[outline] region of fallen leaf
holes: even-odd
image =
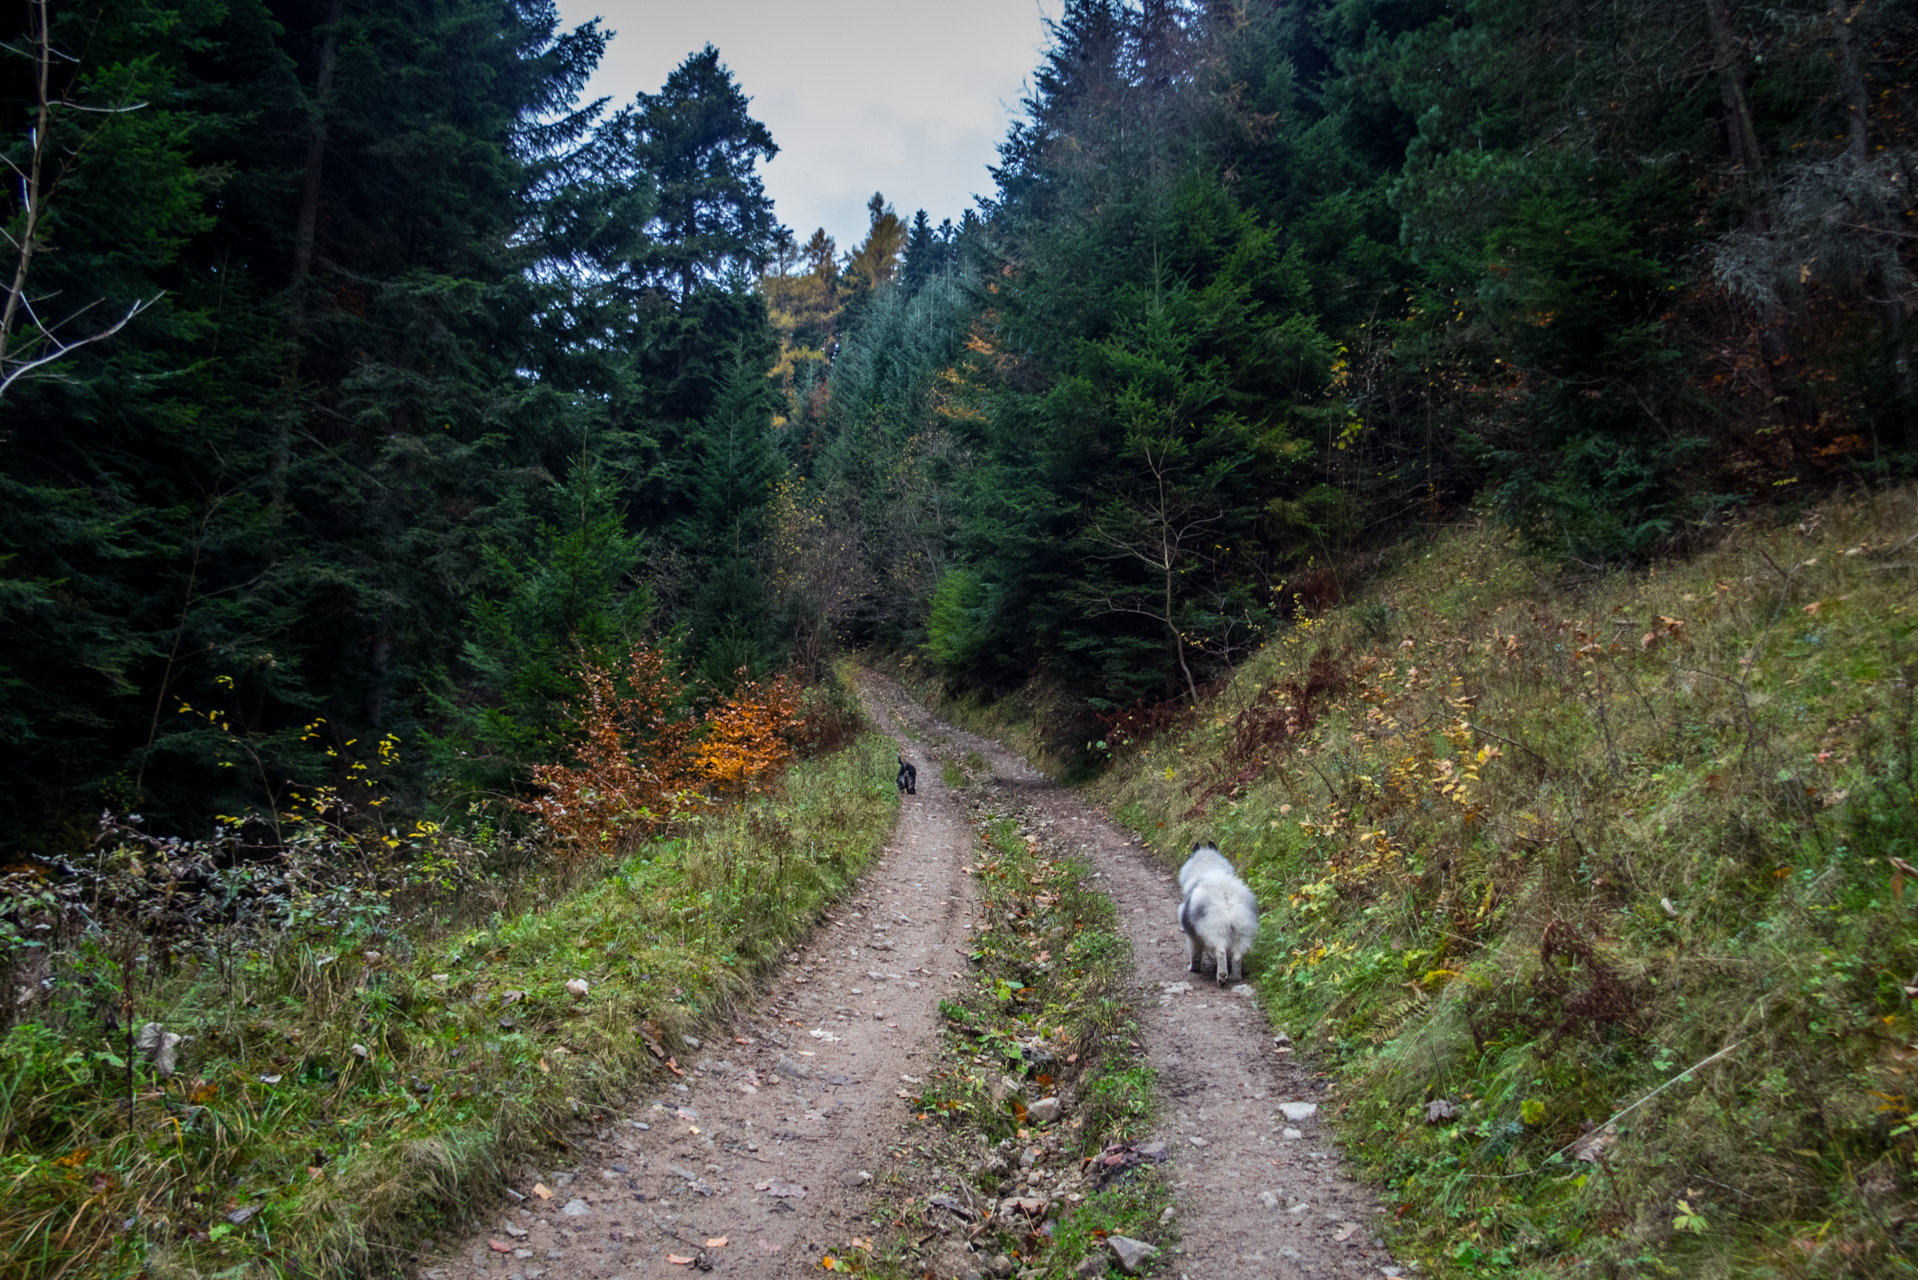
[[[270,1085],[275,1085],[281,1081],[282,1076],[278,1074],[272,1074],[270,1075],[263,1075],[259,1077],[260,1082]]]
[[[589,991],[589,984],[583,979],[575,978],[566,983],[566,989],[576,997],[585,997]]]
[[[505,1242],[489,1238],[488,1243],[489,1248],[493,1251],[501,1253],[508,1253],[512,1252],[513,1246]]]
[[[695,1261],[694,1257],[684,1256],[670,1253],[666,1256],[668,1262],[675,1265],[689,1265]]]
[[[705,1248],[722,1248],[727,1246],[729,1242],[728,1236],[718,1236],[706,1239],[705,1244]]]
[[[554,1193],[542,1184],[536,1183],[532,1190],[533,1194],[543,1200],[549,1200],[553,1198]]]
[[[538,1068],[543,1073],[550,1073],[550,1068],[543,1055],[538,1061]]]
[[[675,1058],[668,1058],[665,1064],[675,1075],[684,1077],[685,1072],[677,1066]]]
[[[1345,1223],[1340,1226],[1335,1235],[1335,1242],[1345,1242],[1360,1231],[1360,1225],[1356,1223]]]

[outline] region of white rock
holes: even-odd
[[[1237,996],[1249,997],[1255,995],[1255,989],[1249,984],[1241,983],[1230,988],[1230,993]]]
[[[592,1211],[589,1205],[582,1199],[576,1197],[568,1201],[561,1210],[562,1215],[576,1217],[590,1215]]]
[[[1106,1243],[1112,1251],[1122,1270],[1129,1274],[1136,1274],[1146,1262],[1160,1252],[1155,1246],[1123,1236],[1113,1235],[1107,1237]]]
[[[1316,1103],[1296,1102],[1287,1102],[1279,1104],[1279,1111],[1288,1121],[1301,1122],[1316,1116],[1318,1108]]]
[[[1061,1103],[1055,1096],[1037,1100],[1030,1105],[1027,1110],[1028,1119],[1037,1123],[1047,1123],[1057,1119],[1061,1111]]]
[[[1291,1127],[1287,1127],[1282,1129],[1281,1135],[1284,1140],[1300,1140],[1304,1137],[1301,1130]]]
[[[570,980],[565,984],[568,991],[576,997],[585,997],[589,991],[589,984],[583,979],[575,978]]]

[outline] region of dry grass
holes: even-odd
[[[1918,890],[1891,859],[1918,863],[1914,777],[1918,494],[1908,490],[1818,507],[1794,525],[1747,524],[1701,555],[1640,574],[1566,576],[1485,529],[1456,530],[1412,550],[1363,599],[1292,629],[1227,681],[1192,728],[1122,755],[1095,790],[1170,860],[1197,838],[1213,838],[1244,867],[1268,912],[1254,970],[1273,1019],[1342,1069],[1344,1134],[1400,1205],[1404,1247],[1440,1274],[1554,1274],[1574,1263],[1607,1274],[1822,1276],[1911,1274],[1918,1146],[1918,1022],[1904,988],[1918,970]],[[1711,1062],[1604,1128],[1613,1116],[1706,1058]],[[1443,1098],[1455,1118],[1428,1124],[1426,1104]]]

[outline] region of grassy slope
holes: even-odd
[[[115,1046],[78,1005],[15,1027],[0,1049],[0,1276],[133,1274],[145,1266],[170,1274],[317,1274],[398,1270],[423,1238],[478,1197],[490,1196],[516,1157],[542,1144],[563,1143],[566,1126],[656,1067],[637,1029],[669,1043],[750,982],[755,971],[799,935],[882,844],[896,808],[890,740],[869,735],[838,754],[793,768],[780,792],[706,820],[681,839],[648,847],[588,886],[514,916],[451,932],[406,955],[369,957],[347,938],[332,938],[330,957],[293,944],[258,949],[224,978],[216,965],[188,965],[145,996],[142,1014],[192,1035],[174,1081],[145,1078],[129,1134],[117,1070],[102,1056]],[[236,1227],[227,1216],[251,1206],[258,1210]],[[583,998],[565,987],[574,978],[590,985]]]
[[[1215,838],[1243,867],[1266,909],[1254,978],[1273,1020],[1341,1070],[1338,1119],[1350,1150],[1401,1205],[1401,1247],[1437,1274],[1554,1274],[1581,1262],[1604,1274],[1715,1276],[1905,1275],[1913,1273],[1918,1027],[1904,984],[1918,971],[1918,893],[1886,859],[1914,861],[1913,602],[1918,496],[1908,491],[1818,510],[1797,527],[1741,529],[1712,551],[1644,573],[1568,582],[1485,531],[1454,531],[1414,551],[1360,599],[1291,631],[1239,670],[1190,728],[1121,754],[1095,791],[1170,860],[1197,838]],[[1713,1060],[1616,1120],[1606,1122],[1705,1059]],[[1427,1104],[1443,1098],[1457,1113],[1429,1124]]]

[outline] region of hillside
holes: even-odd
[[[1467,527],[1403,549],[1395,566],[1341,605],[1297,624],[1208,693],[1198,715],[1144,741],[1113,733],[1110,768],[1089,788],[1169,861],[1209,837],[1240,862],[1266,910],[1252,968],[1270,1019],[1339,1076],[1339,1132],[1399,1206],[1401,1229],[1436,1274],[1556,1274],[1575,1264],[1621,1275],[1908,1275],[1918,1130],[1909,1066],[1918,1032],[1909,984],[1918,968],[1918,821],[1913,776],[1917,493],[1906,490],[1808,508],[1796,524],[1747,523],[1698,555],[1634,574],[1575,575],[1515,551],[1500,531]]]

